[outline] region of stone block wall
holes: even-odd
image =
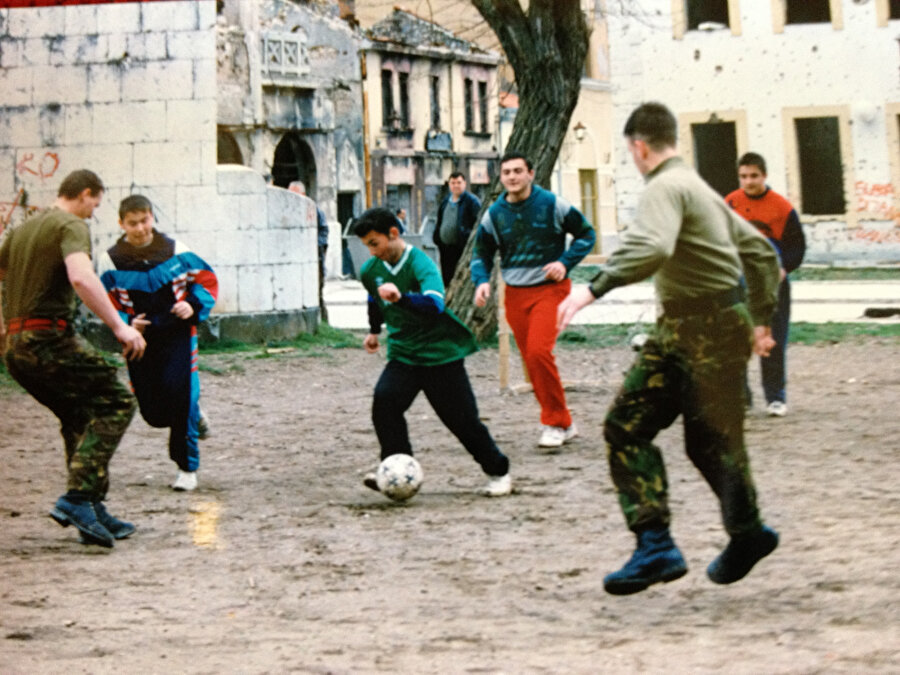
[[[119,235],[117,205],[124,196],[138,192],[152,199],[159,229],[184,241],[217,270],[221,285],[213,334],[232,324],[222,318],[231,315],[235,326],[253,326],[254,317],[266,316],[259,331],[246,329],[237,337],[289,337],[298,325],[314,330],[318,319],[315,212],[309,201],[282,189],[268,188],[259,174],[241,167],[218,167],[216,141],[216,2],[212,0],[158,0],[41,7],[0,8],[0,228],[22,221],[27,214],[53,203],[61,179],[73,169],[88,168],[100,175],[108,190],[90,225],[96,250],[107,248]],[[287,312],[291,320],[278,319]]]

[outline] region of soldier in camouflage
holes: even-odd
[[[117,377],[117,369],[73,330],[76,295],[109,326],[123,347],[123,355],[129,359],[140,359],[146,345],[140,332],[122,321],[93,270],[89,230],[85,221],[102,200],[104,186],[95,173],[80,169],[68,175],[61,183],[55,205],[8,232],[0,245],[0,288],[9,319],[5,321],[0,310],[0,351],[6,347],[5,361],[10,374],[22,387],[60,419],[68,471],[67,492],[58,499],[50,514],[62,526],[74,525],[80,532],[83,543],[112,547],[115,539],[121,539],[135,532],[135,526],[110,516],[103,502],[109,486],[108,464],[137,407],[134,397]]]
[[[631,559],[619,570],[604,577],[604,588],[611,594],[628,594],[681,577],[688,571],[683,556],[671,538],[667,480],[662,455],[652,439],[682,414],[686,452],[718,497],[729,544],[706,570],[713,583],[730,584],[744,577],[756,563],[776,548],[779,534],[761,522],[743,436],[745,371],[751,350],[765,356],[774,344],[769,326],[775,305],[779,271],[776,251],[754,227],[733,213],[721,197],[676,155],[676,119],[664,105],[649,102],[634,110],[624,129],[630,153],[647,184],[638,204],[634,222],[623,234],[621,243],[589,286],[575,288],[558,309],[558,329],[564,329],[576,312],[612,289],[653,276],[663,311],[607,414],[604,425],[611,474],[628,527],[637,535],[637,547]]]

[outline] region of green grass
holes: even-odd
[[[804,344],[858,342],[874,339],[900,344],[900,324],[856,323],[818,323],[796,322],[791,324],[789,339],[789,343]],[[634,335],[648,331],[652,328],[651,324],[581,325],[570,327],[559,336],[558,341],[559,348],[578,348],[589,347],[598,348],[628,345]]]
[[[790,274],[791,281],[864,281],[877,280],[900,281],[900,265],[888,267],[843,267],[811,266],[802,266]],[[578,265],[570,275],[573,283],[588,283],[599,272],[599,265]]]
[[[200,354],[213,354],[251,352],[258,352],[259,358],[266,358],[274,355],[268,350],[279,349],[292,349],[309,353],[317,353],[323,350],[357,347],[361,346],[361,338],[350,332],[332,327],[324,323],[319,325],[318,330],[315,334],[302,333],[292,339],[276,340],[269,341],[264,344],[242,342],[231,339],[226,339],[200,345]]]

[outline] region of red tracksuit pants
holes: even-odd
[[[567,428],[573,421],[566,404],[565,396],[553,353],[557,336],[556,323],[558,306],[571,290],[571,281],[567,278],[562,282],[530,287],[519,287],[507,286],[505,290],[505,300],[506,318],[512,330],[532,383],[534,393],[541,407],[541,421],[543,425]]]

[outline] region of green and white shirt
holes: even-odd
[[[362,265],[361,280],[369,295],[369,303],[380,311],[388,331],[388,358],[412,365],[435,366],[461,359],[478,350],[473,333],[451,311],[444,308],[444,288],[440,272],[435,264],[425,253],[406,243],[403,254],[397,263],[393,265],[373,256]],[[394,283],[403,296],[400,301],[392,303],[381,300],[377,288],[386,283]],[[421,296],[431,299],[433,303],[421,303]]]

